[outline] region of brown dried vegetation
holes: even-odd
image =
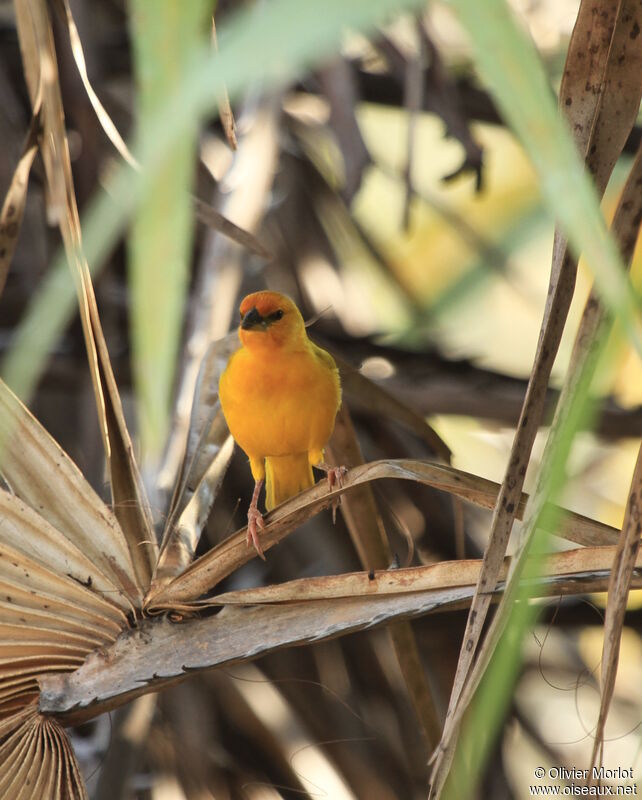
[[[351,206],[372,162],[354,111],[362,100],[406,109],[412,121],[424,110],[439,115],[463,151],[461,169],[483,184],[483,152],[470,125],[475,118],[502,124],[490,96],[448,68],[422,17],[409,22],[417,37],[413,53],[402,47],[391,29],[379,29],[356,57],[337,56],[294,85],[237,106],[253,123],[237,125],[225,90],[213,86],[222,128],[242,180],[225,193],[212,177],[203,145],[194,194],[185,200],[200,224],[176,390],[175,410],[162,465],[144,462],[144,484],[120,396],[130,396],[122,253],[116,252],[94,287],[83,247],[79,210],[98,179],[98,164],[117,157],[140,168],[118,131],[128,124],[127,92],[95,92],[89,77],[106,46],[127,61],[123,14],[118,3],[95,3],[113,41],[85,18],[77,31],[69,0],[16,0],[6,30],[18,37],[0,58],[0,92],[12,114],[11,169],[0,173],[7,190],[0,218],[0,287],[3,330],[17,327],[52,237],[39,214],[58,229],[76,291],[79,316],[50,362],[32,407],[58,430],[70,456],[3,381],[0,386],[0,797],[84,798],[88,795],[66,728],[83,724],[115,708],[112,746],[94,783],[95,797],[133,796],[126,783],[144,762],[154,775],[172,776],[186,797],[242,797],[251,783],[267,784],[286,797],[315,794],[293,765],[292,741],[317,742],[332,771],[357,798],[446,796],[463,723],[516,601],[535,600],[544,619],[554,597],[574,625],[583,621],[580,605],[564,606],[564,599],[608,590],[593,762],[599,764],[631,588],[642,588],[642,560],[639,552],[642,473],[638,457],[622,530],[551,504],[546,477],[555,469],[555,436],[575,428],[576,402],[585,397],[611,317],[593,293],[586,304],[563,386],[555,391],[549,381],[575,289],[577,260],[560,229],[555,236],[549,292],[530,380],[526,383],[426,349],[409,350],[349,334],[336,320],[319,319],[311,334],[336,354],[343,375],[344,401],[328,451],[333,463],[350,465],[344,487],[330,491],[323,481],[266,515],[266,567],[245,547],[245,529],[226,535],[246,505],[249,476],[230,439],[217,399],[217,379],[237,341],[232,327],[238,295],[267,283],[290,292],[310,317],[303,265],[312,253],[337,268],[347,241],[368,253],[417,313],[416,300],[356,219]],[[624,150],[636,150],[611,228],[625,263],[631,262],[642,217],[642,158],[636,124],[642,86],[641,3],[605,3],[602,16],[583,0],[571,39],[559,94],[560,106],[600,196]],[[450,450],[424,416],[454,409],[473,417],[517,426],[506,472],[500,485],[452,467]],[[605,436],[640,436],[640,410],[625,410],[606,397],[594,423]],[[538,483],[530,497],[522,491],[536,436],[549,422],[555,407]],[[471,245],[497,261],[498,253],[470,223],[445,209],[444,218]],[[297,733],[286,736],[262,709],[253,683],[267,693]],[[531,545],[538,527],[571,544],[562,552],[533,553]],[[419,190],[412,184],[414,126],[409,124],[404,221]],[[393,377],[371,380],[358,365],[375,355],[392,365]],[[337,183],[322,156],[329,136],[344,165]],[[482,512],[492,510],[483,554],[470,534]],[[293,109],[304,100],[323,103],[322,121]],[[336,529],[322,512],[341,493],[343,505]],[[82,153],[72,163],[69,120],[82,138]],[[515,521],[524,520],[512,559],[505,556]],[[113,83],[129,89],[129,69],[120,67]],[[52,413],[50,399],[63,393],[66,413]],[[506,712],[537,740],[515,705]],[[505,771],[496,768],[494,781],[511,797]],[[110,496],[100,498],[103,455]],[[27,94],[7,77],[22,72]],[[413,513],[428,522],[410,531]],[[168,687],[156,703],[146,696]],[[470,789],[485,797],[481,779]],[[247,665],[233,676],[225,667]]]

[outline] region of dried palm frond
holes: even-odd
[[[268,282],[286,287],[306,312],[322,311],[304,267],[316,258],[341,286],[344,256],[359,253],[400,297],[417,328],[425,311],[377,240],[358,222],[353,205],[373,163],[355,108],[360,91],[391,80],[404,89],[408,124],[403,222],[411,226],[419,111],[433,107],[465,149],[463,167],[482,175],[482,153],[463,107],[464,85],[450,75],[423,19],[411,19],[411,48],[381,28],[372,44],[350,41],[360,58],[336,57],[295,90],[316,103],[316,119],[292,113],[292,98],[275,91],[234,116],[227,94],[212,81],[210,111],[218,104],[232,164],[225,183],[207,185],[211,202],[179,192],[161,170],[158,195],[210,227],[201,243],[175,414],[158,488],[164,524],[158,543],[117,384],[127,373],[112,364],[83,245],[63,105],[63,71],[46,0],[14,0],[31,121],[0,216],[0,293],[5,282],[26,206],[28,174],[42,178],[49,220],[59,228],[74,283],[113,506],[102,501],[67,453],[0,380],[0,796],[8,798],[84,798],[88,795],[66,729],[153,692],[169,689],[152,724],[154,704],[138,699],[113,727],[124,748],[149,738],[146,756],[190,795],[240,796],[253,781],[315,796],[293,757],[305,750],[355,796],[425,796],[427,757],[441,737],[432,780],[433,794],[450,791],[470,711],[515,607],[532,621],[550,598],[572,598],[608,589],[599,714],[592,762],[602,754],[606,718],[612,702],[629,591],[642,586],[639,546],[639,459],[622,530],[565,508],[547,490],[558,430],[576,431],[574,396],[585,383],[613,296],[590,295],[562,392],[552,390],[549,378],[574,290],[577,261],[561,232],[556,235],[550,287],[538,350],[504,478],[499,484],[451,465],[449,447],[423,416],[426,409],[472,410],[476,416],[513,422],[525,380],[511,397],[511,412],[499,408],[508,378],[437,354],[432,360],[420,335],[409,349],[340,330],[346,311],[312,329],[338,353],[345,399],[328,452],[332,461],[350,466],[343,487],[329,489],[324,481],[278,507],[265,517],[267,564],[258,564],[239,524],[247,478],[224,421],[217,395],[218,377],[238,343],[229,330],[238,294]],[[584,0],[570,46],[559,101],[601,194],[630,133],[640,101],[642,47],[635,4],[624,0],[593,21],[593,8]],[[82,83],[102,126],[125,160],[137,164],[92,85],[69,2],[57,0]],[[563,152],[532,109],[515,102],[506,112],[544,172]],[[640,226],[639,149],[612,225],[625,262],[631,257]],[[535,437],[555,396],[558,404],[541,480],[530,497],[523,490]],[[452,228],[506,271],[505,251],[458,213],[442,209]],[[451,395],[423,404],[417,372],[446,367]],[[390,378],[375,381],[357,364],[373,355],[384,361]],[[612,430],[638,433],[639,409],[622,418],[614,408]],[[468,530],[484,528],[488,510],[494,510],[484,556]],[[476,380],[486,386],[495,377],[500,388],[490,401],[479,402]],[[155,268],[172,238],[169,227],[151,249]],[[525,519],[515,556],[506,557],[511,528]],[[369,4],[347,4],[348,19],[370,19]],[[341,497],[344,503],[336,528],[322,512]],[[470,19],[484,10],[468,0],[453,1]],[[547,535],[542,553],[528,550],[538,528]],[[485,758],[485,734],[470,760]],[[199,111],[180,130],[194,134]],[[297,38],[295,64],[308,63]],[[281,17],[297,3],[274,3]],[[498,608],[492,623],[484,622],[492,604]],[[196,672],[199,679],[171,690]]]

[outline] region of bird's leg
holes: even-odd
[[[260,479],[255,481],[253,493],[247,516],[248,520],[246,541],[248,548],[251,542],[259,555],[264,561],[265,558],[259,538],[259,533],[265,529],[265,523],[262,515],[258,508],[258,501],[260,493],[264,483],[264,479]]]
[[[323,461],[320,461],[314,466],[326,473],[329,489],[333,490],[336,486],[340,488],[343,486],[343,480],[348,471],[345,466],[334,467]],[[332,514],[333,524],[336,523],[336,515],[337,509],[341,504],[341,495],[332,501]]]

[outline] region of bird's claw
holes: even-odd
[[[248,510],[248,519],[246,543],[248,547],[252,544],[260,558],[265,561],[265,556],[259,538],[259,533],[265,530],[265,522],[261,513],[258,508],[250,506]]]
[[[344,484],[344,478],[348,471],[345,466],[340,466],[336,467],[329,467],[327,470],[327,479],[330,490],[334,489],[335,486],[342,488]]]
[[[345,466],[340,466],[336,467],[330,467],[327,471],[327,479],[330,492],[336,487],[338,488],[342,488],[344,484],[344,478],[348,471]],[[342,499],[340,496],[332,500],[332,516],[333,524],[336,524],[336,515],[338,507],[341,505]]]

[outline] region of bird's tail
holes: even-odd
[[[309,463],[307,452],[293,455],[266,457],[265,461],[266,471],[266,507],[268,511],[303,490],[313,485],[314,481],[312,469]]]

